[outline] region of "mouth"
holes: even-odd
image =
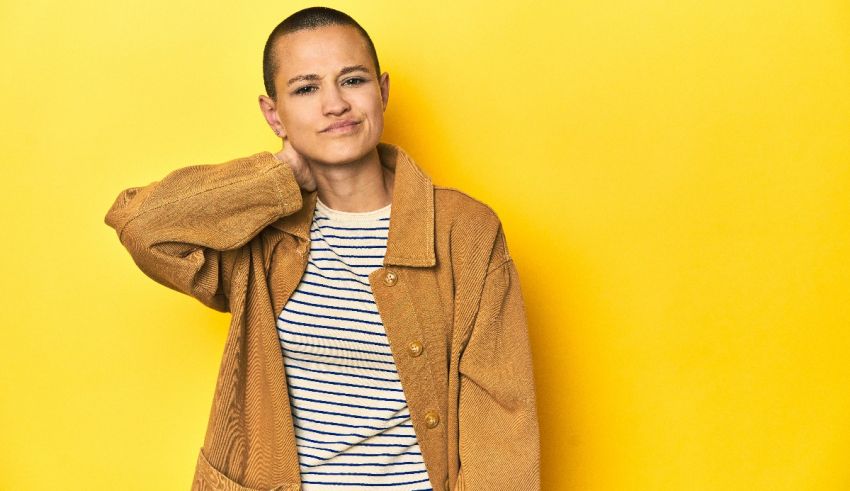
[[[321,132],[328,133],[340,133],[350,131],[361,123],[358,121],[348,120],[335,123],[326,128]]]

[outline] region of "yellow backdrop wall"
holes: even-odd
[[[543,482],[546,490],[850,490],[850,306],[850,9],[846,0],[538,2],[499,3],[460,0],[448,3],[328,1],[358,19],[374,38],[383,69],[392,75],[384,140],[403,145],[438,183],[458,187],[492,206],[502,218],[522,280],[534,353],[543,445]],[[119,190],[152,181],[179,166],[220,161],[280,146],[262,118],[255,99],[262,91],[261,50],[270,29],[306,2],[45,1],[0,2],[2,177],[3,238],[0,349],[0,490],[87,489],[188,489],[206,422],[229,317],[154,283],[138,271],[102,218]]]

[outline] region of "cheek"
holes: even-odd
[[[378,120],[383,118],[383,108],[381,98],[369,97],[368,100],[363,100],[364,107],[366,107],[371,119]]]
[[[310,114],[309,109],[306,104],[295,102],[297,103],[291,103],[283,110],[279,114],[281,121],[288,132],[296,133],[297,132],[302,132],[311,127],[311,126],[308,116]]]

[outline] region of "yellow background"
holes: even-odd
[[[437,183],[457,187],[491,205],[502,218],[521,276],[533,346],[543,445],[543,481],[545,490],[850,490],[850,5],[845,0],[677,1],[584,2],[328,2],[354,16],[371,34],[392,83],[384,139],[406,148]],[[0,2],[0,8],[3,239],[0,367],[0,490],[188,490],[198,449],[202,443],[229,317],[145,278],[102,219],[120,189],[151,182],[180,166],[221,161],[280,146],[259,112],[262,46],[272,27],[308,2],[49,1]]]

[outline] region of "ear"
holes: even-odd
[[[286,138],[286,130],[280,119],[276,109],[276,102],[268,96],[260,94],[258,100],[260,109],[269,126],[281,138]]]
[[[389,72],[384,72],[381,76],[379,82],[381,93],[383,110],[385,111],[388,103],[389,93]]]

